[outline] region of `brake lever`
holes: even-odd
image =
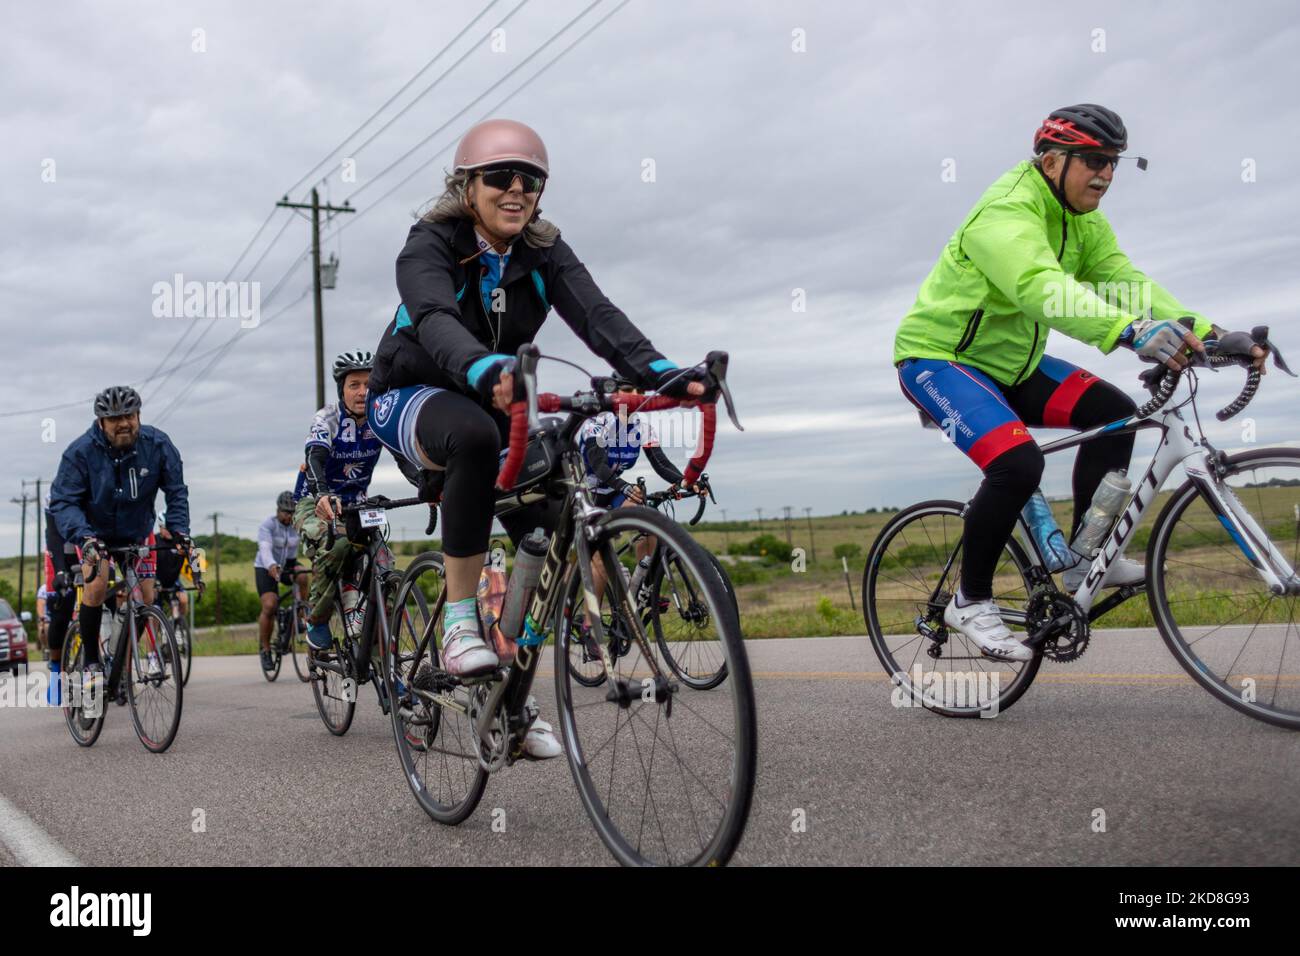
[[[539,427],[537,379],[536,375],[539,358],[539,351],[535,345],[525,344],[518,349],[516,365],[516,374],[523,387],[524,395],[518,396],[527,402],[527,420],[530,431]]]
[[[739,421],[734,406],[734,402],[726,378],[726,372],[729,361],[729,353],[722,351],[709,352],[706,357],[705,362],[709,377],[715,382],[723,398],[725,407],[731,422],[738,431],[745,431]]]
[[[1274,344],[1268,338],[1269,326],[1255,326],[1251,332],[1251,337],[1254,343],[1268,350],[1273,355],[1274,366],[1292,377],[1300,377],[1294,372],[1289,367]]]

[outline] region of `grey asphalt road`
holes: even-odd
[[[1023,700],[994,720],[948,720],[918,709],[891,706],[889,688],[865,638],[769,640],[748,643],[758,702],[760,751],[757,789],[749,825],[734,863],[754,865],[1043,864],[1300,864],[1300,735],[1253,721],[1219,703],[1184,676],[1153,632],[1100,631],[1085,657],[1070,665],[1046,665]],[[612,860],[585,816],[564,760],[517,765],[493,777],[477,813],[456,829],[433,824],[418,808],[400,774],[389,729],[369,687],[363,688],[354,726],[343,739],[326,733],[307,689],[288,669],[274,685],[264,682],[252,657],[196,658],[177,743],[164,755],[151,755],[137,742],[127,711],[112,708],[103,735],[93,749],[75,747],[57,710],[0,707],[0,865],[25,860],[12,844],[16,825],[88,865],[607,864]],[[537,690],[546,717],[556,714],[551,679],[539,676]]]

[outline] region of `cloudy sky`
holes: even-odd
[[[683,365],[716,348],[729,350],[743,433],[722,429],[710,472],[730,519],[792,506],[828,513],[973,492],[978,471],[915,420],[890,364],[894,330],[947,238],[985,186],[1028,153],[1033,129],[1050,108],[1072,102],[1099,101],[1122,113],[1149,172],[1122,167],[1104,206],[1128,254],[1186,303],[1231,328],[1266,322],[1299,366],[1300,158],[1297,152],[1300,22],[1291,3],[1175,3],[909,3],[905,4],[538,0],[425,3],[68,3],[13,6],[0,39],[0,205],[7,221],[0,290],[8,403],[0,411],[0,491],[17,496],[22,479],[53,478],[62,449],[91,423],[90,396],[110,382],[142,383],[145,423],[158,423],[182,450],[195,516],[225,512],[223,527],[249,536],[296,471],[315,401],[306,220],[273,206],[287,192],[298,201],[319,179],[322,197],[360,210],[327,224],[322,248],[342,260],[337,288],[325,293],[326,352],[373,347],[397,303],[392,269],[415,211],[432,197],[459,133],[486,114],[521,118],[545,137],[553,167],[543,206],[607,292],[669,357]],[[249,279],[261,283],[262,324],[153,316],[154,285],[179,273],[189,280]],[[1273,374],[1253,408],[1260,443],[1295,439],[1295,382]],[[1107,357],[1055,334],[1048,349],[1135,391],[1138,362],[1128,353]],[[557,317],[540,336],[542,349],[600,368]],[[18,551],[18,506],[0,511],[0,554]],[[337,152],[333,151],[468,25],[468,31]],[[548,391],[577,388],[578,374],[555,365],[541,374]],[[1049,495],[1067,491],[1069,461],[1054,461],[1044,482]],[[1240,425],[1209,423],[1212,441],[1240,445]],[[386,462],[373,488],[402,494],[401,476]],[[1226,400],[1240,381],[1223,375],[1202,394]],[[355,160],[354,182],[341,178],[342,158]],[[791,309],[796,289],[806,294],[806,312]]]

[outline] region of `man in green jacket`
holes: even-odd
[[[1131,416],[1137,407],[1124,392],[1066,361],[1044,354],[1049,330],[1055,329],[1108,353],[1122,343],[1146,360],[1184,367],[1189,349],[1201,353],[1220,331],[1138,270],[1120,250],[1111,227],[1098,208],[1127,146],[1127,132],[1118,114],[1092,103],[1055,110],[1040,126],[1034,138],[1034,159],[1017,164],[986,191],[949,241],[896,333],[894,359],[904,394],[983,470],[984,479],[967,512],[960,588],[945,613],[945,624],[972,640],[987,657],[1019,661],[1031,659],[1031,651],[1009,633],[991,598],[995,565],[1021,511],[1038,486],[1045,460],[1025,425],[1087,429]],[[1106,436],[1081,445],[1073,474],[1074,537],[1106,472],[1128,468],[1134,435]],[[1140,563],[1123,558],[1112,565],[1105,583],[1109,586],[1142,582],[1145,571]],[[1076,591],[1089,563],[1082,558],[1064,573],[1066,591]],[[1256,364],[1262,367],[1264,350],[1255,348]]]

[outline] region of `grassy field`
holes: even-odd
[[[864,634],[861,582],[867,555],[880,530],[895,512],[870,512],[798,519],[737,522],[705,522],[690,531],[702,545],[720,556],[763,535],[773,535],[779,544],[796,548],[792,561],[776,560],[773,555],[755,555],[748,559],[724,557],[740,603],[747,638]],[[1181,598],[1196,606],[1195,614],[1209,620],[1242,610],[1242,603],[1224,583],[1224,567],[1245,567],[1240,554],[1212,514],[1199,503],[1172,545],[1179,558],[1168,563],[1171,582]],[[1295,540],[1293,512],[1300,488],[1251,489],[1247,501],[1253,512],[1264,514],[1274,540]],[[936,553],[914,547],[888,555],[885,568],[893,562],[908,565],[912,586],[881,595],[901,609],[916,598],[916,580],[935,581],[942,564]],[[221,578],[253,588],[252,542],[222,538],[223,553],[239,555],[221,564]],[[1142,596],[1119,607],[1102,619],[1105,627],[1152,626],[1146,599]],[[1144,557],[1151,524],[1169,496],[1167,492],[1158,497],[1127,551],[1139,561]],[[251,637],[232,634],[202,640],[200,652],[226,653],[253,646]],[[399,568],[414,554],[439,542],[413,541],[396,543]],[[17,585],[17,558],[0,559],[0,579]],[[1059,525],[1068,529],[1073,514],[1070,501],[1052,504]],[[837,546],[848,553],[848,582],[840,559],[833,555]],[[33,589],[32,564],[28,561],[27,592]],[[1020,588],[1015,575],[999,583]],[[207,581],[215,580],[215,568],[209,567]]]

